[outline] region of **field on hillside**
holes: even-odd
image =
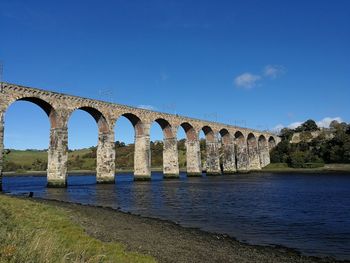
[[[47,168],[47,161],[48,157],[47,150],[16,150],[10,149],[5,151],[4,166],[4,171],[7,172],[41,171],[45,171]],[[91,147],[89,148],[74,150],[69,150],[68,157],[68,170],[96,170],[96,147]],[[124,143],[116,142],[115,146],[116,152],[116,170],[132,170],[134,166],[134,144],[125,145]],[[163,142],[151,142],[151,164],[152,168],[162,168],[163,164]],[[186,167],[186,153],[185,140],[179,140],[178,145],[179,165],[181,170]],[[204,164],[205,156],[205,141],[201,140],[201,149],[202,161]]]

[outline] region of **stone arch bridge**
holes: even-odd
[[[150,154],[150,126],[154,122],[159,124],[163,132],[163,169],[164,177],[179,177],[177,139],[177,129],[184,129],[186,136],[187,175],[202,175],[199,136],[199,132],[203,130],[206,140],[206,170],[207,174],[215,174],[241,172],[260,169],[270,163],[269,150],[281,140],[275,135],[270,133],[201,120],[137,108],[64,94],[6,83],[0,83],[0,188],[2,180],[3,161],[4,115],[8,107],[16,101],[30,101],[44,110],[50,120],[50,140],[48,152],[48,165],[47,174],[48,186],[59,187],[66,187],[67,178],[68,142],[68,131],[67,126],[69,118],[74,111],[79,109],[88,112],[96,121],[98,128],[97,163],[96,174],[98,183],[113,183],[115,175],[115,144],[114,127],[118,118],[124,116],[132,123],[135,133],[134,174],[135,179],[149,179],[151,175]],[[221,170],[220,160],[223,166]]]

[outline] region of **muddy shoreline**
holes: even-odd
[[[321,258],[302,255],[298,252],[292,249],[278,246],[274,247],[251,245],[240,242],[226,235],[206,232],[196,228],[187,228],[170,221],[146,217],[124,212],[107,207],[96,206],[71,203],[55,200],[50,200],[35,198],[33,201],[52,205],[63,208],[69,212],[72,220],[82,226],[89,235],[106,242],[115,241],[125,244],[130,251],[136,251],[145,254],[149,254],[156,258],[159,262],[277,262],[350,262],[350,261],[340,261],[330,258]]]

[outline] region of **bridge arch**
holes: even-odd
[[[156,118],[154,122],[158,123],[158,124],[161,128],[163,132],[163,136],[165,140],[166,139],[177,137],[176,136],[174,133],[172,125],[166,119],[162,118]]]
[[[99,132],[108,132],[110,129],[109,125],[110,126],[102,112],[95,108],[90,106],[83,106],[76,108],[70,112],[69,116],[68,117],[68,122],[74,112],[78,110],[84,111],[85,112],[92,116],[94,120],[95,120],[99,130]]]
[[[120,116],[116,121],[121,117],[124,117],[129,120],[132,125],[134,128],[135,136],[140,136],[144,134],[144,129],[142,120],[136,115],[132,113],[124,113],[120,115]]]
[[[113,129],[110,127],[112,126],[108,121],[102,112],[96,108],[88,105],[87,106],[83,105],[75,108],[68,114],[67,126],[73,115],[76,111],[83,111],[87,113],[94,119],[97,125],[98,135],[96,153],[96,179],[97,183],[114,183],[115,171],[115,157],[114,134]]]
[[[272,136],[270,136],[268,140],[269,150],[270,150],[276,146],[276,141],[274,137]]]
[[[180,129],[180,127],[184,130],[186,137],[185,145],[186,155],[186,166],[187,176],[201,176],[202,174],[201,160],[200,145],[198,134],[192,125],[188,122],[184,122],[179,125],[178,129]]]
[[[60,117],[58,113],[54,107],[50,102],[45,99],[38,96],[28,96],[24,93],[23,96],[15,95],[12,99],[7,105],[3,104],[6,108],[5,111],[13,104],[17,101],[24,101],[29,102],[36,105],[44,111],[48,117],[50,125],[50,131],[48,141],[49,141],[48,148],[47,177],[48,186],[66,186],[67,156],[67,130],[61,130],[64,120]],[[1,122],[0,126],[4,123],[2,123],[3,116],[0,116]],[[2,145],[0,145],[0,151],[2,149]],[[3,138],[0,138],[2,144]],[[2,131],[2,126],[0,129]]]
[[[50,103],[43,99],[38,97],[30,96],[22,96],[24,97],[19,97],[9,103],[6,108],[5,111],[13,104],[17,101],[26,101],[34,104],[41,108],[46,114],[49,118],[50,124],[51,124],[51,128],[55,128],[57,124],[57,113],[53,106]]]
[[[207,142],[214,142],[215,140],[215,134],[212,128],[211,127],[206,125],[207,126],[204,126],[200,129],[204,132],[205,136]]]
[[[162,158],[163,172],[164,178],[175,178],[179,177],[179,161],[178,152],[177,137],[174,129],[168,120],[162,118],[158,118],[153,121],[160,126],[163,134],[163,140]],[[152,161],[153,163],[153,158]]]
[[[118,117],[116,121],[117,121],[122,117],[126,118],[132,125],[134,129],[134,153],[133,157],[134,175],[134,180],[150,180],[151,176],[151,161],[150,138],[150,123],[143,122],[140,117],[135,114],[131,112],[124,112]],[[118,124],[116,127],[116,131],[118,134]]]
[[[225,128],[224,128],[220,130],[219,133],[221,137],[222,143],[222,144],[226,145],[227,144],[232,143],[232,136],[229,131]]]
[[[33,135],[34,133],[45,141],[45,146],[41,146],[39,148],[48,149],[50,145],[50,130],[55,127],[56,123],[56,119],[57,115],[55,110],[51,104],[40,98],[36,97],[21,97],[13,100],[5,106],[6,105],[0,105],[4,107],[4,111],[0,110],[0,156],[2,161],[3,148],[5,143],[11,142],[11,138],[4,135],[10,135],[6,129],[4,129],[5,117],[7,117],[6,121],[21,123],[23,128],[15,131],[15,133],[21,135],[26,134],[27,130],[32,132]],[[17,104],[21,104],[25,107],[33,107],[33,109],[29,108],[16,108],[26,112],[18,118],[11,118],[12,108],[13,107],[21,106]],[[45,171],[47,170],[47,160],[42,160],[41,158],[36,160],[38,164],[35,169]],[[40,123],[44,120],[45,126],[41,127],[38,133],[34,122],[36,117],[39,113],[39,119],[41,116]],[[24,165],[21,162],[22,169],[33,169],[34,162],[32,165]],[[27,123],[21,121],[25,117],[29,120],[33,120],[33,122]],[[20,164],[13,163],[12,169],[19,169],[15,167]],[[36,147],[31,146],[26,148],[31,148],[35,149]],[[0,189],[1,187],[1,175],[0,176]],[[26,142],[31,142],[31,140],[26,140]],[[31,115],[25,116],[25,115],[26,113]],[[26,135],[31,137],[30,133]],[[27,103],[23,103],[24,100]],[[2,170],[1,166],[0,174]],[[2,167],[2,163],[0,164]]]
[[[232,136],[228,130],[224,128],[219,131],[221,138],[222,149],[221,154],[221,166],[222,166],[221,170],[226,174],[231,174],[235,172],[236,172],[236,162],[234,142]]]
[[[248,170],[249,160],[248,155],[247,144],[244,136],[242,132],[240,131],[236,131],[234,135],[235,141],[235,145],[236,163],[237,171],[241,172],[245,172]]]
[[[260,135],[258,139],[258,144],[260,148],[266,147],[267,145],[267,141],[265,136],[264,135]]]

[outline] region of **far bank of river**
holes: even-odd
[[[322,167],[314,168],[299,168],[283,167],[278,165],[274,165],[266,167],[260,170],[255,170],[251,172],[274,173],[320,173],[332,173],[336,172],[345,173],[350,173],[350,164],[326,164]],[[46,175],[46,171],[13,171],[9,172],[4,172],[3,175],[6,176],[26,176],[24,175],[33,176],[42,176]],[[96,171],[94,170],[73,170],[68,172],[69,174],[76,175],[90,175]],[[133,169],[129,169],[117,170],[115,174],[120,174],[133,173]],[[152,168],[152,172],[161,172],[163,168]],[[185,169],[180,169],[180,172],[185,172]]]

